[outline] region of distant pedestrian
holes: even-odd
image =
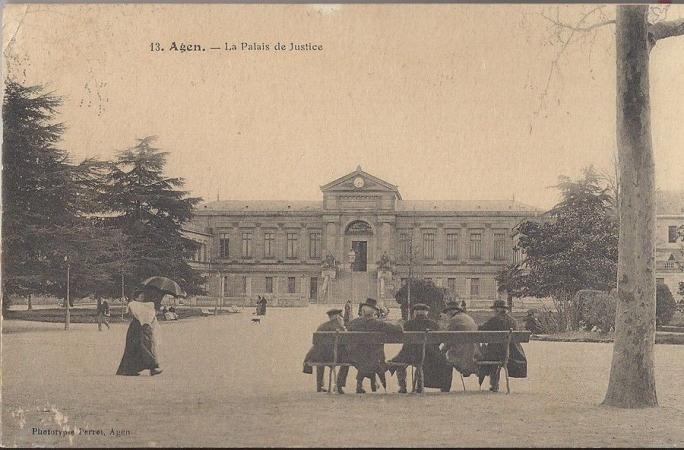
[[[352,304],[350,300],[347,300],[344,307],[344,323],[345,327],[351,322],[352,318]]]
[[[266,315],[267,301],[265,297],[259,296],[258,295],[257,308],[257,315],[262,316],[262,315]]]
[[[109,322],[110,312],[109,303],[105,299],[105,302],[98,298],[97,301],[97,306],[96,311],[97,317],[98,331],[102,331],[102,326],[103,322],[109,330],[110,328]]]

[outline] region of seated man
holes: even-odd
[[[364,378],[370,378],[373,384],[376,372],[384,374],[386,370],[384,350],[384,345],[371,342],[358,342],[347,346],[350,361],[354,364],[358,371],[356,392],[361,394],[365,392],[363,385]],[[402,326],[378,319],[377,314],[379,310],[376,299],[369,298],[366,302],[360,305],[360,317],[351,321],[348,327],[348,331],[359,331],[393,333],[402,333]],[[337,381],[337,387],[338,393],[343,394],[343,387],[345,386],[349,368],[345,366],[340,369]]]
[[[330,362],[334,362],[334,351],[333,344],[315,344],[309,351],[305,357],[304,364],[303,373],[312,374],[312,366],[308,363]],[[329,320],[320,325],[316,331],[345,331],[341,309],[332,309],[326,312]],[[324,388],[324,366],[316,366],[316,380],[317,392],[327,392]],[[328,369],[332,370],[332,366]]]
[[[478,369],[477,360],[481,359],[480,346],[474,343],[472,344],[447,344],[444,348],[446,355],[447,362],[464,376],[467,377],[472,374],[476,374]],[[442,314],[448,317],[446,327],[446,331],[477,331],[478,327],[474,320],[469,316],[457,302],[449,302],[446,307],[442,310]]]
[[[439,344],[428,344],[426,348],[425,359],[423,363],[424,381],[420,369],[417,373],[415,392],[422,393],[422,387],[439,388],[444,392],[448,392],[451,386],[452,372],[439,348]],[[414,319],[405,322],[404,331],[424,331],[429,330],[438,331],[440,327],[438,323],[428,318],[430,307],[424,304],[416,304],[413,308]],[[415,366],[421,364],[422,358],[422,344],[404,344],[401,350],[390,362],[414,365]],[[407,393],[406,379],[408,370],[403,366],[389,368],[391,374],[396,370],[399,387],[399,393]]]
[[[505,301],[501,300],[496,300],[491,308],[495,310],[495,316],[491,318],[479,327],[480,330],[487,331],[505,331],[517,329],[517,324],[514,318],[508,314],[508,307]],[[507,367],[509,376],[515,378],[525,378],[527,375],[527,362],[525,354],[520,343],[511,343],[509,351],[509,359]],[[490,376],[490,390],[494,392],[498,392],[499,386],[500,366],[485,365],[480,367],[478,371],[478,375],[480,386],[486,376]],[[486,345],[483,356],[483,360],[487,361],[496,360],[502,360],[505,355],[505,344],[497,343],[491,343]]]

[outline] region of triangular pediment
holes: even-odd
[[[393,192],[399,200],[401,196],[396,185],[391,184],[364,171],[358,166],[356,170],[333,181],[320,187],[323,193],[332,192]]]

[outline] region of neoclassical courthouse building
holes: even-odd
[[[310,303],[342,303],[349,299],[355,304],[372,295],[381,302],[393,301],[394,294],[410,276],[431,280],[471,306],[486,307],[497,295],[496,273],[505,265],[521,258],[514,251],[515,236],[511,231],[520,221],[542,215],[542,210],[511,200],[489,201],[405,201],[396,186],[358,169],[321,187],[323,201],[217,201],[201,205],[186,230],[187,236],[202,244],[191,264],[208,275],[208,298],[198,298],[197,303],[209,305],[217,303],[240,305],[253,304],[258,295],[265,296],[271,305],[298,305]],[[676,298],[680,283],[684,283],[684,192],[659,192],[657,210],[657,281],[667,283]]]
[[[497,296],[496,273],[515,258],[513,229],[520,221],[540,214],[540,210],[512,200],[492,201],[404,201],[398,187],[358,169],[321,187],[323,201],[216,201],[201,205],[186,230],[188,236],[202,244],[191,264],[209,275],[208,293],[211,298],[199,299],[210,304],[218,298],[225,304],[251,304],[258,295],[265,296],[274,305],[313,303],[341,303],[349,299],[355,304],[370,296],[382,302],[393,301],[393,296],[410,275],[430,280],[467,302],[490,302]]]

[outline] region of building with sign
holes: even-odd
[[[472,303],[487,304],[497,297],[496,272],[515,259],[512,229],[522,220],[539,215],[540,211],[530,206],[511,200],[471,201],[420,201],[404,200],[397,187],[358,168],[354,171],[322,186],[322,201],[216,201],[201,205],[187,231],[189,236],[201,244],[192,264],[209,276],[207,303],[220,302],[224,304],[252,304],[257,296],[264,296],[273,304],[342,303],[349,299],[355,304],[370,296],[385,302],[389,301],[411,273],[445,288],[454,296]]]

